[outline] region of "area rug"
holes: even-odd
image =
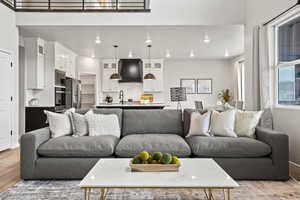
[[[25,181],[19,183],[5,192],[0,194],[0,199],[3,200],[79,200],[83,199],[83,191],[78,187],[79,181]],[[245,181],[239,182],[240,186],[239,188],[232,190],[231,200],[300,200],[300,184],[295,181],[291,180],[287,182],[283,182]],[[203,191],[199,190],[162,190],[157,189],[153,190],[139,189],[134,190],[130,189],[114,189],[108,191],[107,200],[206,200],[205,195]],[[99,199],[100,191],[98,190],[93,190],[91,200]],[[218,191],[214,191],[215,200],[219,199],[223,199],[223,192]]]

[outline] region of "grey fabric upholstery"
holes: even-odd
[[[96,163],[99,161],[99,158],[39,158],[36,162],[36,168],[35,172],[34,177],[29,179],[47,180],[51,179],[60,180],[82,180]]]
[[[137,134],[133,135],[129,135],[122,138],[116,148],[116,155],[120,157],[132,157],[143,151],[146,151],[151,153],[159,151],[159,152],[168,153],[181,157],[188,157],[191,153],[190,148],[183,138],[177,135],[165,134]]]
[[[189,131],[191,118],[191,114],[194,112],[200,112],[200,114],[203,114],[207,112],[207,110],[203,110],[189,109],[184,109],[183,118],[184,123],[183,121],[184,131],[184,136],[188,135]]]
[[[227,173],[236,180],[259,180],[280,181],[285,181],[289,179],[289,177],[282,174],[282,172],[278,171],[271,158],[269,157],[265,157],[261,158],[216,158],[214,159],[226,172]]]
[[[85,136],[79,137],[65,136],[51,139],[39,146],[38,151],[39,155],[45,157],[68,158],[99,158],[108,157],[113,155],[117,144],[119,142],[119,138],[115,136],[109,135],[105,135],[101,136]]]
[[[280,132],[275,131],[268,129],[257,127],[256,129],[256,133],[257,139],[271,146],[272,151],[271,155],[272,161],[273,159],[273,164],[276,169],[277,175],[276,173],[276,177],[279,179],[286,179],[286,181],[289,177],[289,140],[288,136]]]
[[[39,129],[31,132],[25,133],[27,134],[22,135],[20,143],[21,149],[20,161],[21,165],[21,178],[24,179],[30,179],[34,178],[34,174],[36,170],[35,168],[36,164],[35,162],[39,157],[37,150],[40,145],[50,139],[50,130],[47,126],[47,128]]]
[[[185,139],[190,146],[193,154],[200,157],[217,158],[254,158],[267,156],[271,153],[271,149],[269,145],[257,140],[249,138],[242,138],[220,137],[212,137],[196,136],[192,136]]]
[[[123,136],[134,134],[176,134],[181,136],[183,135],[182,126],[182,112],[177,110],[123,110]]]

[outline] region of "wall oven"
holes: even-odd
[[[65,110],[66,106],[66,88],[63,86],[55,86],[55,110],[56,112],[63,111]]]

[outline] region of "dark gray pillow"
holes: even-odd
[[[207,112],[209,110],[204,110],[188,109],[184,109],[183,119],[184,121],[183,125],[184,127],[184,136],[187,136],[189,132],[191,119],[191,114],[194,112],[199,112],[201,115]]]

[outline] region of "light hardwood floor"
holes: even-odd
[[[5,191],[9,188],[13,186],[18,182],[21,181],[20,176],[20,161],[19,163],[20,157],[20,151],[17,147],[17,149],[9,150],[1,152],[0,153],[0,192],[4,192]],[[298,180],[300,180],[300,168],[296,168],[292,166],[290,166],[290,170],[291,176]]]
[[[17,149],[9,150],[0,152],[0,192],[6,191],[8,188],[13,186],[18,182],[21,180],[20,177],[20,161],[19,163],[20,157],[20,151],[18,147]]]

